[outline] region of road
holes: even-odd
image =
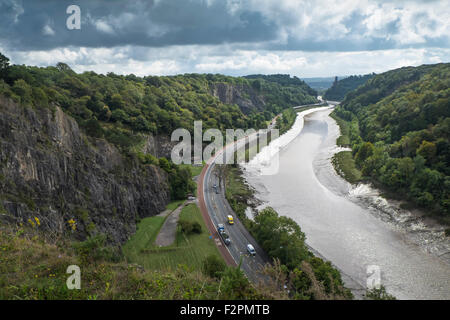
[[[217,169],[217,159],[232,148],[233,144],[225,146],[225,147],[208,161],[202,171],[198,181],[198,195],[200,208],[206,224],[227,264],[231,266],[235,266],[239,264],[242,258],[241,268],[253,283],[264,278],[258,272],[263,265],[272,261],[246,229],[230,206],[225,197],[225,188],[223,179],[219,179],[219,172]],[[231,240],[231,244],[227,246],[221,240],[217,231],[217,226],[220,222],[225,225],[225,229]],[[249,256],[247,250],[247,244],[252,244],[256,251],[256,257]],[[242,139],[235,142],[238,148],[244,148],[246,141]],[[229,225],[227,219],[227,215],[232,215],[235,221],[234,225]],[[268,127],[269,130],[275,127],[277,116],[273,119]],[[248,136],[248,140],[257,139],[257,134]],[[215,193],[214,185],[218,186],[219,193]]]
[[[225,247],[238,265],[242,257],[242,269],[250,280],[255,281],[261,277],[256,272],[265,264],[271,261],[269,258],[246,229],[241,222],[230,206],[225,197],[225,188],[223,179],[219,179],[217,165],[213,161],[206,171],[204,178],[203,193],[207,208],[212,221],[215,226],[220,223],[225,224],[225,229],[231,240],[231,244]],[[255,249],[257,254],[253,257],[247,254],[247,244],[252,244]],[[230,226],[227,222],[227,215],[232,215],[234,219],[234,224]],[[217,185],[219,193],[217,193],[212,186]],[[213,236],[219,237],[216,231]]]
[[[264,264],[270,262],[269,258],[263,250],[249,233],[230,206],[225,197],[225,188],[223,179],[219,179],[219,174],[216,163],[219,156],[234,146],[232,144],[227,146],[210,159],[203,169],[199,178],[198,191],[199,202],[201,211],[207,225],[216,242],[221,253],[228,265],[237,266],[242,259],[241,269],[253,283],[263,278],[258,272]],[[220,238],[217,231],[217,226],[220,222],[225,225],[225,230],[230,237],[231,241],[230,245],[226,246]],[[256,252],[256,256],[250,256],[247,251],[247,244],[252,244]],[[239,140],[233,144],[237,144],[238,148],[242,148],[245,144],[245,140]],[[227,215],[232,215],[234,219],[234,225],[228,224]],[[215,192],[214,185],[218,186],[219,193]],[[252,135],[248,139],[256,139],[257,135]]]

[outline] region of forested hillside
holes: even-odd
[[[267,75],[258,74],[254,75],[248,75],[243,78],[255,80],[261,79],[267,82],[274,83],[284,87],[291,88],[296,95],[298,100],[300,98],[297,96],[308,98],[305,96],[309,95],[315,97],[318,93],[304,82],[304,81],[299,78],[295,76],[291,77],[290,75],[286,74],[281,74]],[[314,101],[310,101],[306,103],[313,102]]]
[[[370,74],[361,76],[357,75],[352,76],[339,80],[336,77],[332,87],[327,90],[324,95],[325,99],[333,101],[342,101],[347,93],[357,88],[362,85],[375,76],[375,74]]]
[[[362,170],[362,174],[398,194],[402,194],[429,211],[437,214],[449,223],[450,221],[450,64],[438,64],[416,67],[407,67],[391,71],[378,75],[356,90],[349,93],[334,114],[350,123],[350,140],[356,165]]]
[[[153,135],[170,136],[172,130],[182,127],[192,130],[194,120],[204,120],[204,128],[258,128],[267,126],[267,121],[282,111],[285,121],[295,119],[295,111],[289,107],[316,101],[315,92],[297,78],[287,76],[235,78],[218,75],[185,75],[169,77],[147,77],[99,75],[89,71],[78,75],[65,64],[44,68],[9,65],[7,57],[0,56],[0,244],[4,254],[0,263],[0,299],[168,299],[309,299],[352,298],[350,291],[344,287],[339,273],[332,265],[312,256],[291,257],[289,270],[278,263],[263,270],[265,276],[273,278],[273,283],[252,285],[240,268],[227,268],[222,260],[213,255],[206,256],[195,270],[185,264],[178,264],[176,268],[158,269],[129,263],[118,249],[136,232],[136,223],[147,217],[166,219],[158,215],[171,199],[183,199],[194,190],[191,172],[186,166],[178,166],[163,157],[158,158],[140,148]],[[66,266],[72,264],[83,265],[83,290],[68,290],[66,286]],[[291,236],[297,249],[304,250],[304,236],[297,225],[297,233]],[[296,289],[294,293],[285,292],[285,283]],[[145,229],[146,249],[151,242]],[[262,237],[264,233],[260,226],[257,233]],[[209,239],[209,232],[199,230]],[[152,265],[164,264],[162,259]],[[274,274],[282,274],[279,280]],[[132,248],[141,254],[141,249]]]
[[[193,132],[193,120],[203,120],[203,128],[243,128],[264,128],[269,120],[286,108],[315,100],[314,92],[302,82],[285,83],[284,77],[267,80],[261,78],[249,79],[207,74],[190,74],[166,77],[137,77],[133,75],[121,76],[110,73],[106,76],[92,72],[76,73],[67,64],[59,63],[54,67],[43,68],[9,64],[9,59],[0,54],[0,218],[17,223],[38,217],[47,229],[60,233],[68,229],[66,221],[72,218],[77,222],[80,239],[97,232],[109,234],[112,241],[120,243],[135,231],[135,220],[159,213],[170,200],[183,199],[195,190],[189,168],[175,165],[165,158],[170,156],[171,145],[169,141],[172,131],[181,127]],[[164,145],[161,152],[154,152],[158,144]]]
[[[60,63],[55,67],[41,68],[15,65],[5,68],[0,83],[0,93],[20,103],[42,108],[52,108],[56,105],[61,106],[63,110],[76,119],[89,135],[99,138],[103,137],[123,149],[129,149],[140,143],[139,133],[170,135],[174,129],[182,127],[192,131],[194,120],[203,120],[203,128],[230,128],[261,128],[266,126],[266,121],[271,119],[285,108],[315,101],[315,91],[298,79],[290,82],[283,81],[284,77],[253,78],[249,79],[207,74],[191,74],[162,77],[137,77],[133,75],[122,76],[110,73],[106,76],[92,72],[76,73],[65,64]]]

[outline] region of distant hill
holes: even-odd
[[[306,82],[310,87],[320,92],[324,92],[330,88],[333,84],[335,79],[335,77],[315,77],[313,78],[303,78],[302,80]],[[346,78],[344,77],[338,77],[341,78]]]
[[[368,80],[375,76],[374,72],[373,74],[369,74],[361,76],[359,75],[350,76],[340,80],[336,77],[330,88],[325,92],[324,97],[325,99],[333,101],[342,101],[347,93],[357,88]]]

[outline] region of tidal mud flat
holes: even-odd
[[[288,216],[295,220],[306,234],[308,245],[321,256],[330,261],[347,276],[361,286],[365,287],[367,278],[367,267],[377,265],[381,271],[381,282],[390,293],[401,299],[450,299],[450,266],[446,257],[449,245],[441,226],[430,225],[416,214],[399,209],[396,205],[382,198],[376,190],[366,185],[353,186],[341,178],[335,171],[331,163],[331,156],[340,150],[336,145],[336,139],[339,135],[339,129],[334,120],[329,117],[330,108],[321,108],[305,114],[300,113],[292,129],[288,132],[290,139],[279,147],[279,170],[275,175],[263,176],[258,170],[258,164],[268,160],[258,159],[248,165],[243,166],[243,175],[250,186],[255,189],[255,197],[263,203],[259,208],[270,205],[282,215]]]

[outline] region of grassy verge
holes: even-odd
[[[205,164],[205,162],[203,162],[202,165],[185,164],[181,164],[178,166],[185,168],[183,167],[189,168],[190,172],[191,170],[192,177],[199,176]]]
[[[209,238],[209,234],[198,207],[194,203],[183,208],[179,219],[200,223],[202,230],[202,234],[194,234],[187,236],[178,230],[176,236],[176,240],[173,245],[165,247],[157,247],[153,243],[164,221],[163,217],[152,217],[143,219],[139,225],[136,233],[123,248],[124,254],[130,262],[136,263],[147,269],[156,270],[174,270],[181,266],[193,270],[201,270],[202,263],[205,257],[209,255],[215,255],[222,259],[218,250],[213,240]]]
[[[133,260],[138,256],[141,249],[146,248],[152,245],[156,238],[156,237],[165,221],[166,217],[154,216],[142,219],[137,226],[137,231],[130,239],[122,248],[124,254],[128,259]]]
[[[192,177],[194,177],[200,175],[201,172],[205,164],[204,162],[201,166],[188,165],[191,171],[192,175]]]
[[[234,299],[238,298],[261,299],[270,296],[271,291],[267,289],[257,291],[244,282],[236,286],[224,285],[234,280],[224,275],[222,280],[209,277],[200,272],[181,267],[171,270],[145,270],[133,264],[128,264],[124,261],[114,262],[104,257],[100,257],[98,253],[104,249],[100,244],[90,241],[73,243],[62,239],[60,243],[48,242],[43,235],[33,230],[29,231],[22,229],[4,228],[0,227],[0,300],[63,300],[80,299],[85,300],[116,299],[144,299],[148,300],[161,299]],[[78,265],[81,270],[81,290],[69,290],[66,285],[66,281],[70,275],[66,272],[68,265]],[[84,248],[81,253],[74,249],[75,245]],[[238,294],[245,291],[245,295]]]
[[[186,200],[175,200],[166,205],[166,210],[174,211],[172,210],[174,210],[184,202]]]
[[[350,183],[354,184],[360,181],[362,176],[361,172],[356,168],[354,159],[353,159],[351,151],[343,151],[334,155],[332,159],[332,163],[337,173]]]
[[[244,183],[244,180],[241,176],[241,170],[237,167],[227,165],[225,172],[225,180],[226,188],[225,192],[226,198],[233,210],[248,229],[249,225],[248,224],[250,220],[246,216],[245,211],[247,207],[247,200],[253,197],[253,193],[249,186]]]
[[[332,163],[337,173],[347,181],[354,184],[361,181],[362,175],[360,171],[357,167],[351,151],[343,151],[334,155],[332,159]],[[338,117],[334,112],[329,115],[337,122],[340,129],[341,134],[338,138],[336,142],[338,146],[346,147],[350,147],[350,123]]]
[[[337,140],[336,142],[338,146],[347,147],[351,146],[350,145],[350,127],[348,122],[338,117],[333,111],[330,115],[337,123],[340,129],[341,135]]]

